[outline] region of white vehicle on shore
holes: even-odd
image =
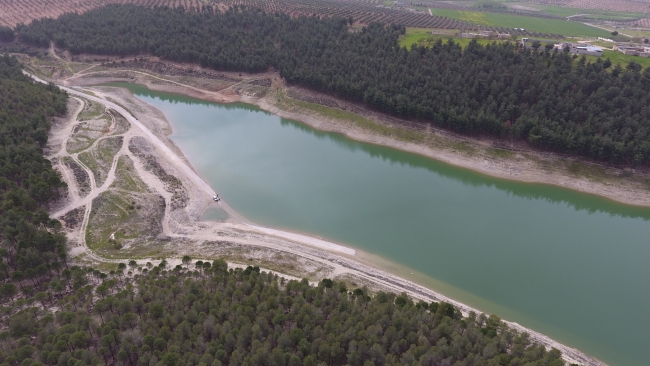
[[[215,202],[219,202],[220,201],[220,197],[217,195],[212,197]]]

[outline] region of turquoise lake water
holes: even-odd
[[[496,179],[413,154],[351,140],[337,134],[321,132],[299,123],[281,118],[244,104],[221,105],[167,93],[153,92],[141,86],[127,85],[138,97],[162,111],[171,123],[174,131],[170,138],[178,145],[200,175],[240,214],[259,224],[313,234],[379,256],[434,280],[419,277],[419,281],[457,300],[536,330],[611,364],[622,365],[644,365],[650,358],[649,336],[650,319],[645,312],[650,304],[650,209],[619,204],[602,198],[556,187]]]

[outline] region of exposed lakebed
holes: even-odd
[[[263,225],[316,235],[381,257],[432,278],[412,277],[457,300],[536,330],[611,364],[643,365],[650,356],[648,345],[650,320],[644,313],[650,304],[650,242],[650,209],[619,204],[602,198],[551,186],[521,183],[493,178],[413,154],[350,140],[338,134],[317,131],[300,123],[280,118],[245,104],[220,105],[182,96],[151,91],[140,85],[120,84],[163,112],[175,131],[170,137],[180,148],[196,170],[231,206],[246,218]]]

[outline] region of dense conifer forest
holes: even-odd
[[[195,62],[214,69],[255,72],[277,69],[288,82],[365,104],[378,111],[446,128],[463,134],[490,136],[510,141],[525,141],[539,149],[582,156],[617,164],[650,164],[650,69],[643,70],[638,64],[614,65],[608,60],[592,62],[547,47],[525,50],[512,43],[483,45],[472,43],[464,50],[452,42],[438,42],[432,47],[399,48],[397,41],[404,27],[371,24],[359,32],[350,32],[347,19],[320,19],[316,17],[291,17],[236,8],[223,14],[204,11],[187,12],[181,9],[139,7],[130,5],[111,5],[79,15],[69,14],[59,18],[39,20],[17,28],[18,38],[25,43],[45,47],[52,41],[76,54],[129,55],[152,54],[172,61]]]
[[[0,334],[0,365],[158,365],[165,366],[188,365],[459,365],[564,365],[557,350],[548,351],[530,342],[528,336],[511,330],[497,317],[472,314],[463,318],[457,309],[446,303],[415,303],[403,294],[398,296],[381,292],[371,297],[361,289],[348,291],[344,284],[325,279],[315,286],[304,281],[287,281],[271,273],[260,272],[259,268],[229,269],[223,260],[188,262],[170,270],[164,261],[154,267],[151,263],[139,268],[134,261],[109,274],[88,268],[72,267],[64,290],[35,299],[19,300],[3,308],[6,330]],[[51,311],[55,303],[58,311]]]
[[[29,295],[33,295],[40,282],[50,280],[56,271],[62,269],[66,261],[65,237],[60,231],[60,221],[50,219],[45,209],[48,202],[62,193],[65,184],[53,169],[50,161],[44,158],[42,148],[47,143],[51,117],[66,113],[67,95],[54,86],[34,83],[29,77],[23,75],[18,61],[14,57],[2,56],[0,60],[0,244],[0,277],[5,283],[0,286],[0,297],[11,298],[20,290]]]

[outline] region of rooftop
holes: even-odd
[[[592,52],[602,52],[602,48],[595,46],[579,46],[576,48],[585,49]]]

